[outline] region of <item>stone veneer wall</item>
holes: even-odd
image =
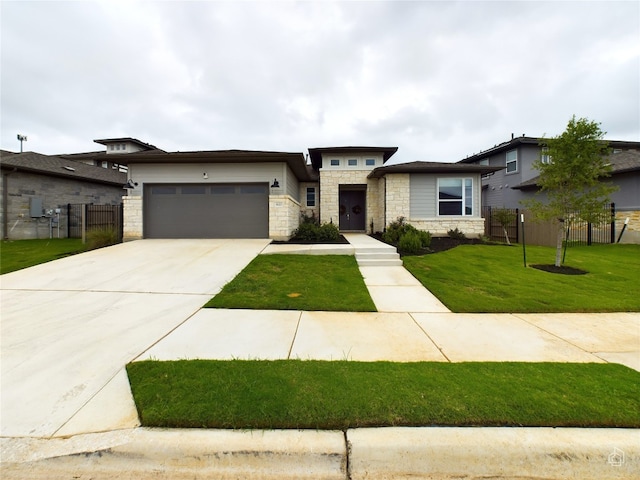
[[[441,217],[430,219],[414,219],[410,217],[410,174],[392,174],[386,176],[386,190],[385,194],[386,202],[385,227],[402,215],[406,220],[410,224],[421,230],[429,231],[434,236],[447,236],[447,232],[457,228],[470,238],[479,236],[484,234],[484,219],[479,217]]]
[[[410,174],[393,174],[386,176],[386,194],[385,192],[386,202],[385,227],[395,220],[400,216],[405,217],[408,221],[410,210]]]
[[[142,196],[130,196],[132,195],[122,197],[123,203],[123,241],[139,240],[143,238],[143,223],[142,200]]]
[[[299,226],[301,208],[301,204],[288,195],[269,195],[269,238],[276,240],[288,240],[291,236],[292,232]]]
[[[624,225],[625,218],[629,218],[629,222],[621,238],[620,243],[627,243],[640,244],[640,210],[617,210],[615,218],[616,220],[616,242]]]
[[[375,230],[382,230],[375,225],[382,225],[383,221],[383,210],[379,208],[380,203],[379,182],[377,179],[366,179],[371,170],[320,170],[320,219],[321,223],[327,223],[332,222],[337,225],[339,224],[339,190],[340,185],[367,185],[365,230],[369,231],[372,220],[373,220]]]

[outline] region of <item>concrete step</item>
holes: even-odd
[[[402,260],[398,258],[399,259],[361,259],[357,260],[359,266],[363,267],[364,266],[402,266],[403,264]]]
[[[394,249],[391,251],[387,250],[379,253],[373,252],[362,252],[358,250],[355,255],[359,266],[401,266],[403,263],[398,253]]]

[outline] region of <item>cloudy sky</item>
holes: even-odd
[[[19,152],[18,133],[29,136],[23,149],[49,154],[101,150],[94,138],[134,137],[169,151],[235,149],[305,152],[310,147],[353,145],[398,146],[394,161],[457,161],[517,135],[552,136],[561,133],[572,115],[598,121],[609,139],[640,141],[640,3],[636,1],[612,2],[357,1],[249,2],[187,1],[123,2],[111,1],[1,1],[1,148]]]

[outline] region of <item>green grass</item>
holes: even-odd
[[[568,275],[554,274],[523,266],[522,246],[476,245],[463,245],[447,251],[429,255],[403,258],[405,267],[453,312],[603,312],[640,311],[640,285],[638,274],[640,270],[640,245],[617,244],[570,247],[567,252],[566,265],[588,271],[587,275]],[[527,264],[554,264],[555,248],[532,246],[526,246]]]
[[[129,364],[127,369],[142,426],[175,428],[294,429],[337,429],[386,426],[517,426],[598,427],[640,427],[640,373],[617,364],[520,363],[419,363],[291,361],[227,361],[196,360],[167,362],[147,361]]]
[[[205,307],[321,311],[358,311],[363,312],[376,310],[357,265],[355,257],[346,255],[260,255],[253,260],[240,274],[223,288]]]
[[[36,239],[28,240],[2,241],[0,251],[0,274],[4,274],[78,253],[85,250],[81,239]]]

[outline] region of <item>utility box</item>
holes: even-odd
[[[39,218],[43,216],[43,202],[42,198],[34,197],[30,197],[30,218]]]

